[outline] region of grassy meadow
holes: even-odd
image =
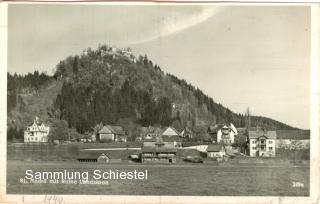
[[[245,165],[225,165],[215,166],[207,164],[152,165],[140,164],[97,164],[70,162],[33,162],[11,161],[9,160],[7,164],[7,194],[80,194],[103,195],[183,195],[214,196],[309,196],[309,165],[303,165],[295,166],[293,165]],[[148,180],[110,180],[108,185],[103,185],[89,184],[85,185],[73,184],[23,184],[19,183],[19,178],[23,178],[27,169],[35,171],[60,171],[64,170],[73,171],[87,171],[91,172],[96,169],[107,171],[110,169],[117,170],[138,170],[143,171],[148,170]],[[304,184],[304,187],[293,187],[293,182],[299,182]]]

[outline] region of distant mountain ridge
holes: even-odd
[[[55,89],[46,89],[46,93],[53,91],[49,98],[53,102],[47,103],[47,107],[41,106],[40,113],[48,119],[66,120],[70,127],[76,128],[78,132],[83,133],[90,131],[95,125],[101,122],[105,124],[115,124],[125,126],[128,132],[133,134],[137,126],[173,126],[178,129],[188,127],[199,134],[204,133],[208,125],[231,122],[237,127],[244,127],[246,123],[245,115],[235,113],[216,102],[197,88],[173,75],[164,73],[158,65],[148,59],[147,55],[136,58],[129,49],[119,49],[105,45],[101,45],[95,50],[88,48],[80,55],[70,56],[58,63],[54,76],[47,79],[48,83],[44,83],[42,87],[55,87]],[[298,129],[266,117],[251,116],[251,125],[263,127],[267,129]],[[19,112],[34,117],[37,112],[18,110],[20,102],[26,103],[25,97],[17,93],[22,90],[16,90],[16,96],[12,97],[13,91],[8,87],[8,93],[11,98],[20,98],[17,107],[12,108],[9,112],[8,120],[19,120]],[[18,83],[19,79],[8,75],[8,83]],[[40,92],[33,97],[38,97]],[[33,103],[37,103],[34,99]]]

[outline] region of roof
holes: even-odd
[[[237,133],[237,129],[235,127],[232,123],[223,123],[225,124],[220,124],[212,125],[208,127],[208,132],[211,133],[215,133],[219,131],[219,130],[223,128],[227,128],[234,132],[235,133]]]
[[[162,148],[148,147],[144,147],[140,150],[143,152],[177,152],[177,150],[173,148]]]
[[[42,121],[41,123],[38,117],[36,117],[36,119],[32,122],[34,123],[30,124],[31,125],[27,127],[33,127],[31,126],[35,125],[37,129],[37,131],[28,131],[31,132],[49,132],[46,130],[40,130],[40,126],[42,126],[46,128],[48,128],[48,126],[46,126]]]
[[[301,140],[305,140],[310,139],[310,130],[278,130],[276,131],[277,135],[277,139],[288,139]]]
[[[249,139],[254,139],[264,136],[268,138],[269,139],[275,139],[277,138],[277,134],[276,131],[269,131],[257,130],[255,131],[249,130]]]
[[[222,146],[218,144],[211,144],[213,145],[208,145],[207,149],[205,150],[208,152],[219,152],[222,148]]]
[[[98,157],[102,155],[103,154],[104,154],[109,158],[110,158],[106,153],[95,151],[80,151],[77,157],[77,159],[98,159]]]
[[[100,129],[99,134],[115,134],[124,135],[125,133],[122,127],[120,126],[116,126],[106,125],[104,126],[103,126],[101,130]]]
[[[181,142],[182,139],[178,136],[168,136],[164,135],[166,136],[159,136],[152,138],[148,139],[146,138],[142,141],[147,142],[155,142],[157,144],[163,144],[165,142]]]
[[[162,135],[167,136],[180,136],[180,133],[173,127],[169,126],[162,134]]]

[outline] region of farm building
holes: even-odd
[[[104,163],[108,163],[110,162],[110,158],[105,153],[93,152],[80,152],[80,153],[77,158],[77,161],[82,162],[91,162]]]
[[[276,149],[275,151],[275,146],[277,135],[276,131],[269,131],[259,130],[253,131],[249,130],[248,134],[249,144],[249,155],[253,157],[274,157],[275,155]]]
[[[125,132],[121,126],[116,126],[106,125],[101,128],[98,133],[98,137],[100,141],[111,141],[122,142],[126,142],[126,139]]]
[[[50,128],[51,127],[47,126],[40,122],[38,117],[36,117],[36,118],[31,126],[27,127],[27,129],[28,130],[24,131],[24,141],[25,143],[44,142],[48,142],[48,136]]]
[[[226,152],[223,146],[219,144],[211,144],[213,145],[208,145],[207,150],[206,148],[207,156],[207,157],[212,158],[217,158],[219,160],[223,160],[223,158],[226,154]]]
[[[166,163],[176,163],[176,160],[177,150],[172,148],[156,147],[143,147],[141,151],[141,162],[145,163],[147,162]]]

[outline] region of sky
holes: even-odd
[[[86,47],[96,48],[100,44],[106,44],[118,47],[130,47],[136,55],[146,55],[164,71],[186,80],[210,96],[214,101],[222,104],[237,113],[243,113],[249,107],[253,115],[260,115],[272,118],[293,126],[306,129],[310,128],[309,112],[310,74],[310,8],[300,6],[227,6],[205,5],[64,5],[9,5],[8,27],[8,72],[23,74],[37,70],[52,73],[59,61],[70,55],[80,54]]]

